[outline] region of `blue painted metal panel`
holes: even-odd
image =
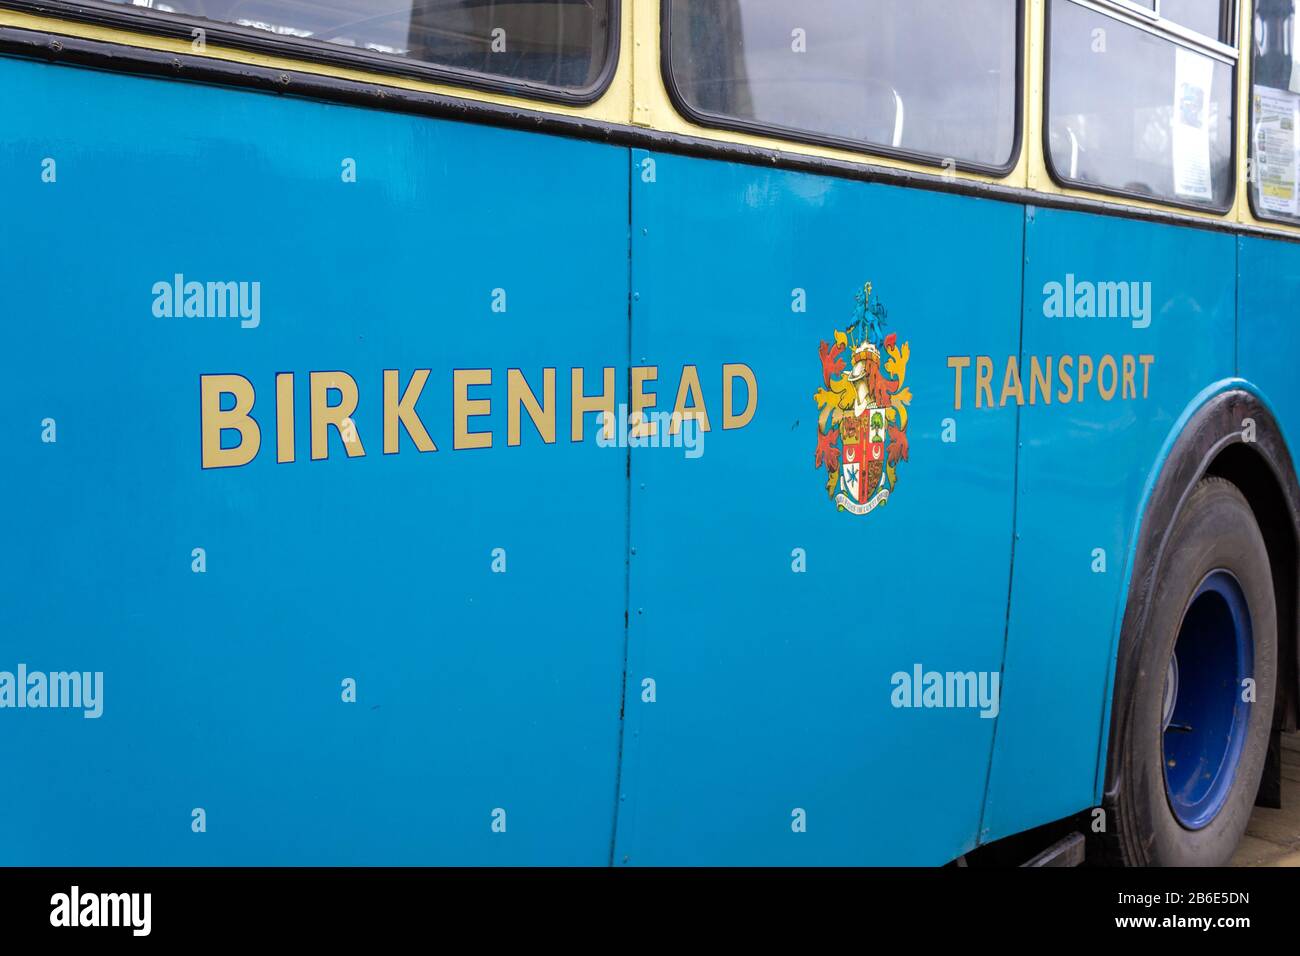
[[[1296,373],[1296,358],[1300,353],[1300,324],[1296,320],[1296,303],[1300,301],[1300,245],[1242,236],[1239,241],[1238,326],[1238,366],[1240,376],[1254,382],[1271,405],[1295,458],[1300,452],[1296,442],[1300,437],[1300,377]]]
[[[1061,402],[1059,380],[1054,401],[1021,407],[1015,558],[1002,717],[999,723],[985,819],[985,839],[996,839],[1082,810],[1098,801],[1115,644],[1123,609],[1126,562],[1135,543],[1143,488],[1175,421],[1206,385],[1232,375],[1234,359],[1235,240],[1229,235],[1040,208],[1029,212],[1026,233],[1025,309],[1021,365],[1028,356],[1115,356],[1122,372],[1119,388],[1108,402],[1100,397],[1095,378],[1083,401]],[[1048,284],[1073,285],[1077,303],[1086,283],[1150,283],[1149,324],[1141,317],[1048,317],[1045,306]],[[1122,355],[1134,355],[1133,397],[1123,398]],[[1094,572],[1095,549],[1105,551],[1105,573]],[[1152,355],[1145,395],[1141,355]]]
[[[940,440],[954,397],[947,356],[1015,352],[1019,327],[1020,281],[1022,210],[1012,205],[633,151],[633,362],[659,368],[659,408],[670,408],[683,365],[698,365],[712,424],[701,458],[689,459],[681,449],[633,448],[628,706],[616,863],[943,863],[975,845],[995,721],[971,709],[907,709],[891,706],[892,675],[921,663],[927,671],[999,671],[1001,663],[1009,573],[1014,414],[971,415],[961,419],[955,443]],[[818,430],[814,392],[824,384],[817,348],[853,320],[854,294],[869,280],[888,309],[887,331],[910,343],[910,453],[888,505],[864,516],[837,511],[826,492],[827,472],[813,466]],[[722,363],[748,363],[758,386],[756,415],[742,430],[721,429]],[[646,678],[656,681],[656,701],[646,704],[637,692]],[[807,313],[792,312],[794,289],[807,291]],[[806,553],[806,573],[792,572],[795,548]],[[794,832],[794,811],[806,811],[806,833]],[[653,182],[646,182],[645,159],[655,160]]]
[[[8,301],[0,363],[10,509],[0,561],[0,669],[104,671],[104,713],[0,709],[0,754],[33,785],[0,789],[4,864],[608,863],[635,863],[944,863],[977,844],[1073,813],[1096,801],[1116,635],[1142,492],[1179,416],[1208,384],[1234,374],[1234,255],[1240,242],[1240,373],[1258,382],[1293,431],[1300,395],[1287,363],[1298,335],[1280,303],[1296,299],[1297,246],[604,146],[460,124],[0,59],[0,175],[10,186],[0,254]],[[889,310],[884,331],[910,347],[908,454],[889,502],[862,516],[836,509],[816,457],[822,345],[854,320],[854,296],[867,281]],[[667,411],[689,365],[712,423],[701,448],[599,448],[590,415],[584,443],[569,441],[569,369],[584,367],[588,394],[611,366],[626,404],[632,366],[657,370],[645,387]],[[975,362],[988,356],[998,399],[1013,355],[1028,394],[1030,357],[1154,355],[1145,398],[1044,403],[974,408]],[[199,375],[238,372],[254,385],[262,451],[244,468],[200,469]],[[1070,275],[1083,282],[1151,282],[1151,322],[1045,317],[1043,288]],[[261,321],[154,316],[154,285],[180,273],[190,280],[259,282]],[[360,459],[333,433],[328,460],[310,461],[308,373],[347,371],[359,384]],[[1001,675],[998,719],[969,708],[898,707],[894,676],[922,670]],[[382,371],[432,370],[417,408],[440,450],[383,454]],[[556,442],[546,445],[524,416],[520,446],[507,448],[506,371],[513,367],[539,392],[544,369],[556,369]],[[491,449],[454,450],[453,369],[492,369],[491,410],[470,427],[494,435]],[[276,464],[275,375],[295,372],[297,461]],[[757,403],[747,425],[723,428],[724,364],[751,370],[756,389],[730,388],[737,409]],[[959,409],[950,357],[970,359]],[[358,680],[358,703],[340,701],[342,678]],[[191,832],[192,808],[207,811],[207,833]],[[627,727],[619,736],[626,640]],[[206,549],[207,572],[190,571],[194,547]],[[57,421],[57,443],[41,441],[43,419]],[[505,548],[507,572],[492,573],[493,548]],[[506,810],[507,832],[492,832],[493,809]]]
[[[624,644],[626,487],[624,455],[568,440],[569,368],[627,367],[627,151],[559,139],[280,98],[0,59],[0,176],[7,185],[0,251],[6,297],[0,365],[7,516],[0,568],[5,614],[0,669],[103,671],[104,715],[95,721],[73,711],[0,710],[0,751],[17,774],[0,792],[4,864],[608,863],[613,828]],[[199,375],[243,373],[256,385],[262,452],[245,468],[200,470]],[[228,319],[154,318],[152,285],[178,272],[191,279],[260,281],[260,324],[253,329]],[[361,389],[355,421],[366,455],[349,459],[336,432],[328,461],[309,461],[306,372],[343,369]],[[439,451],[382,454],[381,373],[433,370],[417,407]],[[506,368],[519,366],[539,393],[543,366],[559,369],[558,442],[545,446],[525,418],[521,446],[506,448]],[[492,368],[492,412],[472,426],[495,434],[491,450],[452,450],[452,369]],[[274,373],[297,371],[297,462],[275,463]],[[342,678],[357,679],[358,703],[341,702]],[[491,573],[492,548],[507,549],[507,573]],[[191,810],[206,809],[207,833],[191,833]],[[493,288],[508,291],[506,314],[490,311]],[[57,443],[41,443],[41,421],[57,420]],[[207,573],[191,573],[194,547],[206,548]],[[507,810],[505,834],[491,831],[493,809]],[[343,159],[356,159],[357,182],[342,182]],[[45,157],[56,160],[56,182],[41,181]]]

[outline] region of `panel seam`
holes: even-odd
[[[624,569],[624,597],[623,662],[620,695],[619,720],[614,799],[609,857],[609,866],[615,866],[622,799],[623,773],[627,717],[627,687],[630,638],[631,497],[631,443],[625,450]],[[627,152],[627,251],[626,322],[627,374],[630,383],[632,360],[633,254],[634,250],[633,190],[635,163],[634,151],[629,148]]]
[[[1002,652],[1000,664],[1000,698],[1004,698],[1006,691],[1006,667],[1014,587],[1014,571],[1018,537],[1019,468],[1022,446],[1020,441],[1022,408],[1016,405],[1013,450],[1011,530],[1006,609]],[[1022,369],[1024,360],[1024,332],[1026,309],[1026,290],[1028,251],[1028,225],[1037,208],[1028,204],[1024,209],[1022,217],[1020,296],[1018,327],[1017,361]],[[981,805],[976,840],[977,846],[984,842],[995,755],[1002,710],[999,703],[999,717],[995,720],[989,753],[983,799]]]

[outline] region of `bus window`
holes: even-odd
[[[1300,198],[1298,194],[1298,158],[1297,120],[1300,113],[1300,64],[1297,60],[1296,42],[1300,37],[1300,20],[1297,16],[1297,0],[1256,0],[1253,41],[1254,59],[1251,105],[1251,139],[1250,194],[1254,212],[1258,218],[1281,221],[1300,221]]]
[[[1055,178],[1063,183],[1181,205],[1224,211],[1230,206],[1234,188],[1233,114],[1234,60],[1212,38],[1201,45],[1163,30],[1158,20],[1145,22],[1109,15],[1071,0],[1051,0],[1047,75],[1047,154]]]
[[[1003,170],[1012,163],[1017,146],[1018,106],[1018,4],[1012,0],[865,0],[853,3],[817,0],[792,5],[788,0],[666,0],[665,79],[684,114],[705,125],[765,132],[789,138],[941,161],[947,158],[972,166]]]
[[[1204,36],[1226,43],[1232,44],[1234,4],[1222,0],[1159,0],[1159,15],[1175,24],[1188,28]]]
[[[611,0],[292,0],[128,0],[108,0],[113,3],[214,22],[213,43],[222,24],[242,28],[242,36],[260,32],[281,39],[287,46],[304,41],[395,57],[418,64],[566,90],[587,90],[596,87],[610,53]]]

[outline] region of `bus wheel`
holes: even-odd
[[[1181,508],[1164,550],[1137,662],[1138,673],[1120,746],[1119,786],[1115,799],[1115,828],[1106,848],[1126,866],[1222,865],[1230,859],[1245,830],[1261,779],[1271,726],[1276,676],[1276,612],[1268,553],[1249,504],[1234,484],[1213,476],[1199,482]]]

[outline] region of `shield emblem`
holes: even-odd
[[[867,464],[859,458],[851,455],[850,447],[845,447],[845,458],[841,473],[841,482],[844,492],[854,501],[859,503],[863,500],[861,489],[866,480],[865,468]]]
[[[884,410],[879,408],[871,408],[863,414],[869,435],[869,440],[874,444],[879,444],[883,447],[885,440],[886,419]]]
[[[879,486],[883,471],[884,448],[883,435],[883,416],[879,408],[870,408],[857,417],[845,418],[841,424],[841,435],[843,443],[843,460],[841,472],[841,484],[845,493],[856,503],[865,503]],[[881,418],[878,441],[874,440],[872,415]]]
[[[888,311],[873,293],[871,282],[865,284],[855,298],[854,322],[846,328],[834,330],[833,340],[819,342],[820,384],[812,396],[818,408],[817,443],[813,458],[814,467],[825,472],[821,488],[838,511],[864,517],[887,503],[896,492],[898,463],[907,460],[907,407],[911,401],[910,388],[903,388],[910,354],[910,346],[895,333],[884,333]]]

